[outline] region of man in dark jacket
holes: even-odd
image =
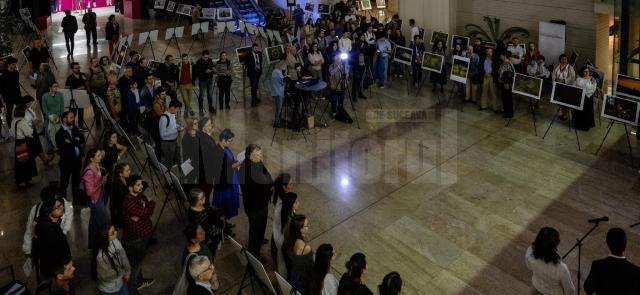
[[[204,94],[206,91],[209,113],[215,114],[216,111],[214,107],[213,100],[213,84],[214,64],[210,57],[210,54],[208,50],[204,50],[201,55],[201,58],[197,61],[193,70],[194,76],[198,79],[199,91],[198,100],[200,115],[202,116],[204,113],[204,109],[203,102]]]
[[[83,153],[82,149],[85,143],[84,135],[74,126],[75,118],[75,114],[70,111],[63,113],[62,121],[62,125],[56,134],[55,139],[60,155],[59,165],[61,178],[60,183],[60,196],[65,198],[70,178],[72,182],[72,189],[73,203],[76,204],[81,200],[78,190],[81,178],[80,175]]]
[[[640,294],[640,268],[627,260],[624,256],[627,241],[626,234],[622,228],[612,228],[607,232],[606,242],[611,253],[608,257],[600,260],[593,261],[590,272],[584,284],[584,289],[587,294],[592,294],[603,295],[610,294],[623,295]]]
[[[256,106],[261,101],[258,97],[258,90],[259,82],[262,71],[262,62],[263,58],[262,53],[259,48],[258,44],[254,43],[252,46],[252,52],[248,56],[247,61],[245,65],[246,66],[247,76],[249,77],[251,90],[251,106]]]
[[[93,44],[96,45],[98,44],[97,37],[97,17],[95,13],[95,11],[94,13],[90,7],[85,15],[84,15],[82,20],[85,26],[87,45],[90,45],[91,37],[93,37]]]
[[[159,65],[157,70],[155,74],[161,81],[161,86],[165,89],[172,100],[176,100],[177,98],[176,88],[179,77],[179,70],[178,66],[174,64],[172,55],[167,55],[163,64]]]
[[[65,16],[61,22],[61,26],[63,30],[68,56],[73,56],[74,47],[74,43],[75,33],[77,32],[78,28],[77,18],[71,14],[71,10],[65,10]]]
[[[248,249],[250,253],[259,258],[260,256],[260,250],[265,234],[268,216],[268,205],[272,190],[273,181],[269,172],[262,162],[262,150],[257,144],[250,144],[246,149],[245,154],[246,158],[241,165],[239,173],[239,180],[243,196],[244,208],[249,220],[249,242]]]
[[[135,80],[133,72],[133,68],[130,66],[124,66],[124,74],[119,79],[117,85],[118,91],[119,89],[120,94],[123,99],[127,98],[127,94],[131,87],[131,83]],[[128,115],[121,116],[121,120],[120,124],[124,126],[128,126],[129,118],[128,120]],[[128,103],[122,103],[122,114],[129,114]]]
[[[6,116],[7,126],[11,126],[13,117],[13,110],[16,102],[22,97],[20,87],[20,75],[17,69],[17,59],[13,57],[8,57],[6,60],[6,69],[1,71],[0,72],[0,85],[3,85],[0,88],[0,94],[5,102],[6,112]]]
[[[38,272],[38,281],[49,278],[54,274],[55,268],[71,259],[70,248],[67,239],[62,230],[59,224],[64,213],[64,204],[58,199],[50,199],[42,204],[35,228],[35,237],[33,253],[35,259],[38,263],[36,265]]]
[[[29,54],[29,59],[31,63],[31,68],[33,74],[38,71],[41,63],[48,63],[51,57],[49,53],[49,48],[48,48],[44,39],[37,39],[33,41],[34,46],[31,50]]]

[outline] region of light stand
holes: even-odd
[[[560,108],[559,106],[547,129],[542,138],[543,139],[544,139],[551,128],[553,124],[558,116],[561,110],[561,106]],[[580,143],[578,135],[577,130],[574,125],[574,129],[573,127],[575,133],[577,145],[578,145],[578,149],[579,151],[581,150]],[[569,121],[568,123],[569,127],[569,131],[571,131],[572,128],[571,128],[573,120],[572,116],[570,115]]]
[[[352,112],[354,113],[354,117],[357,124],[357,128],[360,129],[360,126],[357,112],[356,107],[351,98],[351,91],[349,88],[349,86],[347,74],[346,61],[348,57],[349,56],[345,57],[341,56],[342,63],[343,69],[341,74],[341,78],[339,82],[339,85],[343,85],[345,93],[344,92],[345,100],[349,99],[348,100],[351,106]]]
[[[624,126],[627,142],[631,164],[631,168],[634,168],[633,156],[632,151],[632,144],[631,146],[629,131],[626,123],[620,123]],[[603,146],[613,126],[616,122],[617,121],[611,120],[610,121],[607,127],[607,130],[604,137],[603,137],[602,141],[597,150],[594,155],[597,155]]]
[[[581,250],[583,245],[583,241],[599,226],[599,222],[597,221],[596,221],[591,229],[584,235],[580,238],[576,240],[576,242],[572,248],[566,253],[562,256],[563,261],[573,250],[577,248],[578,250],[578,259],[577,280],[577,294],[580,294],[581,274]]]
[[[283,109],[281,110],[280,117],[280,122],[282,125],[282,118],[284,114],[284,125],[280,127],[283,128],[283,132],[286,139],[286,134],[288,127],[288,122],[289,106],[290,96],[288,92],[286,92],[282,102],[283,106]],[[273,135],[272,137],[271,146],[272,146],[275,139],[276,133],[278,128],[274,125]],[[305,143],[306,141],[306,137],[303,132],[303,136],[305,139]]]

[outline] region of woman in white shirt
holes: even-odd
[[[594,108],[593,104],[594,98],[597,88],[597,82],[590,74],[589,68],[585,66],[580,69],[580,76],[576,80],[576,86],[584,89],[585,93],[585,98],[583,107],[583,111],[576,110],[572,110],[573,113],[574,127],[579,130],[587,131],[595,126],[594,113]]]
[[[315,254],[311,287],[311,295],[337,295],[339,282],[334,275],[329,272],[332,264],[336,258],[336,254],[331,244],[321,244],[318,248]]]
[[[15,152],[14,175],[16,185],[20,188],[26,188],[32,185],[30,182],[33,177],[38,175],[35,160],[37,154],[34,148],[34,130],[30,123],[25,119],[25,115],[27,107],[26,105],[18,105],[14,112],[14,119],[12,125],[12,131],[15,136]]]
[[[539,232],[535,240],[526,252],[525,259],[525,263],[528,269],[532,270],[532,284],[537,294],[554,295],[575,294],[575,290],[568,267],[561,259],[557,251],[557,247],[560,242],[559,234],[556,229],[548,227],[543,227]]]
[[[308,59],[310,64],[310,69],[313,76],[313,78],[321,78],[322,76],[322,67],[324,63],[324,59],[322,54],[320,51],[317,43],[313,43],[311,47],[311,49],[308,54]]]
[[[125,251],[121,243],[117,238],[117,229],[112,224],[105,229],[101,230],[99,234],[97,243],[99,247],[95,257],[96,261],[98,284],[98,289],[103,295],[112,294],[128,294],[126,290],[131,271],[131,267]]]
[[[559,63],[554,69],[552,73],[552,78],[554,82],[557,82],[570,85],[574,85],[576,76],[573,66],[569,64],[569,59],[566,54],[562,54],[559,58]],[[566,121],[568,112],[565,107],[561,107],[561,110],[559,118]]]

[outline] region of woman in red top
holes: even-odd
[[[526,69],[530,62],[531,62],[535,63],[537,59],[542,55],[536,47],[536,44],[533,42],[529,42],[527,47],[526,49],[526,53],[524,59],[524,69]]]

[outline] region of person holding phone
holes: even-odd
[[[161,151],[161,157],[160,161],[169,169],[175,164],[180,162],[180,150],[177,143],[178,133],[184,130],[184,127],[177,124],[176,115],[182,107],[182,103],[177,100],[172,100],[169,104],[168,108],[158,121],[161,140],[160,145]]]

